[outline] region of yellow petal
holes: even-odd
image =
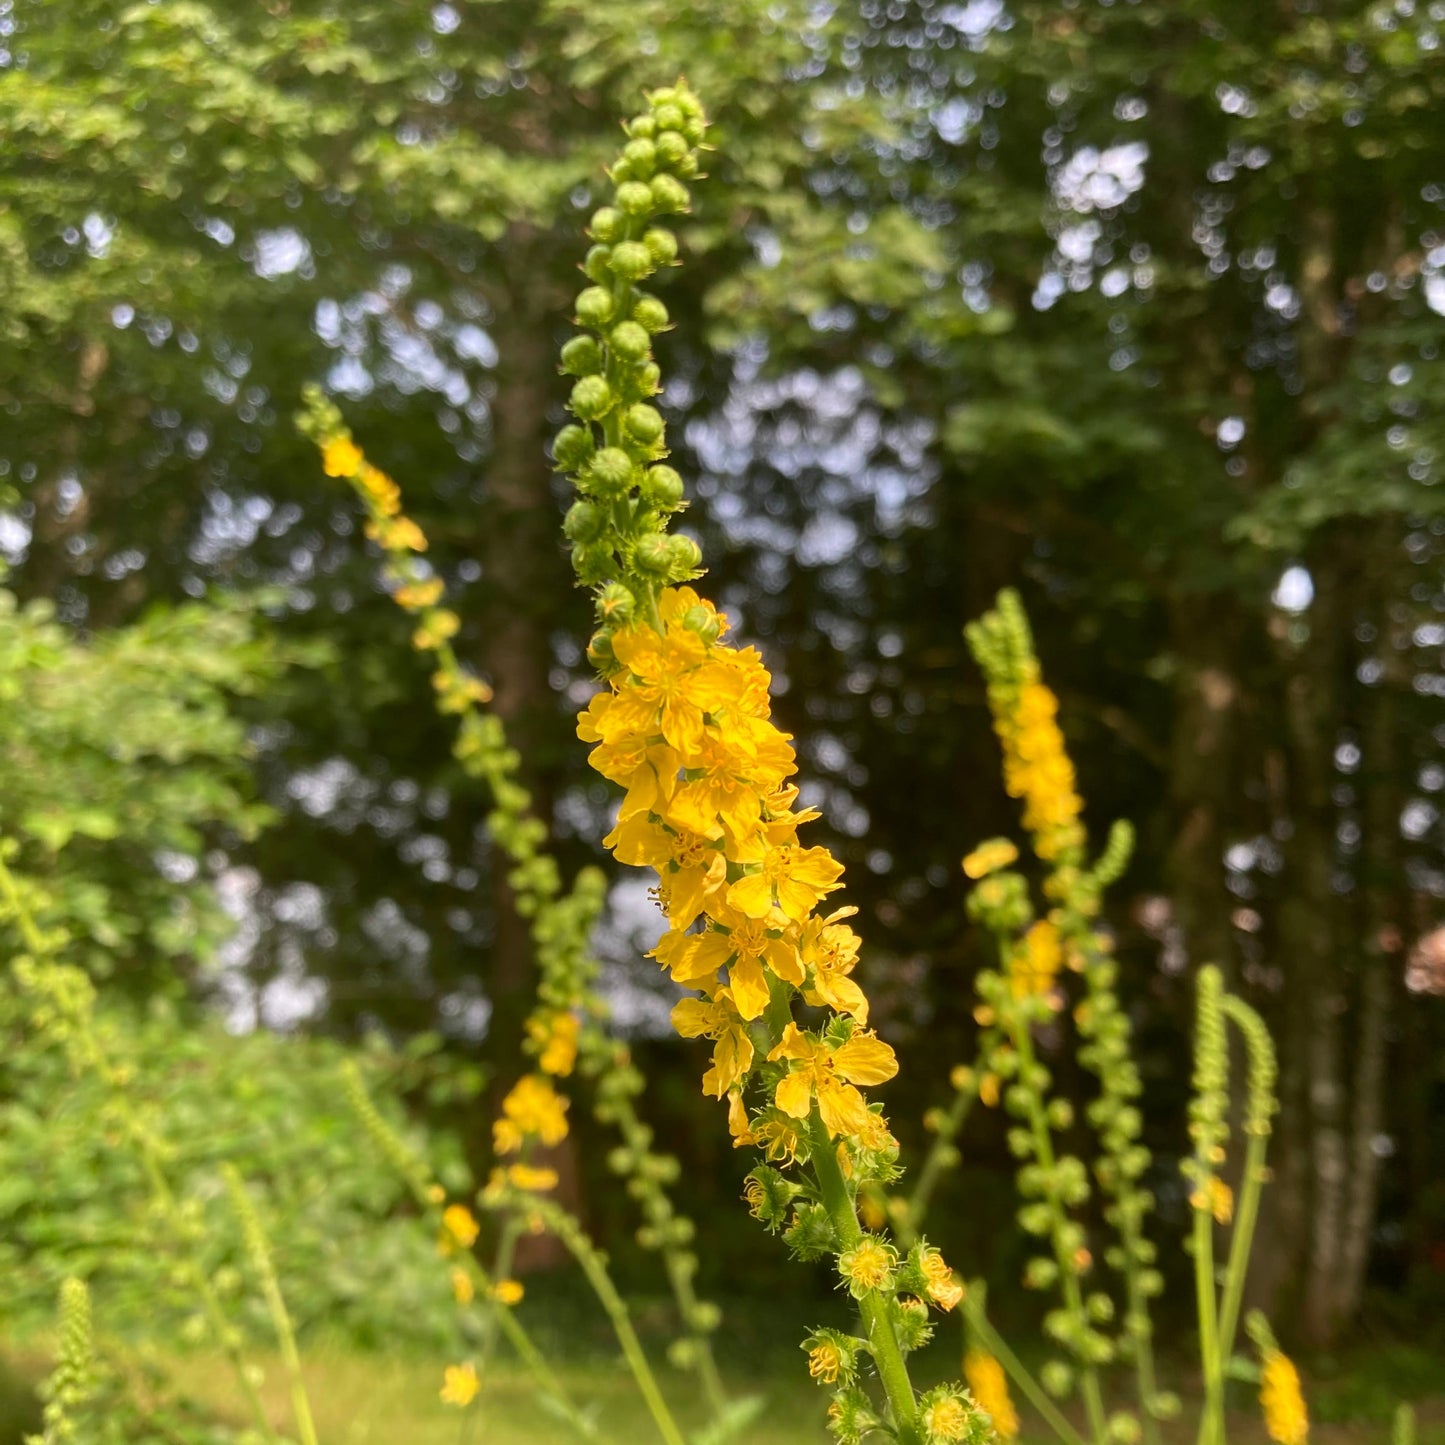
[[[850,1082],[870,1086],[880,1084],[894,1077],[898,1071],[897,1059],[891,1047],[870,1033],[860,1033],[853,1036],[831,1056],[836,1073]]]
[[[760,964],[755,956],[745,955],[737,958],[730,969],[729,978],[732,993],[740,1014],[747,1021],[761,1016],[769,1000],[769,991],[766,977]]]
[[[812,1093],[811,1080],[808,1070],[804,1070],[790,1074],[779,1082],[775,1096],[776,1105],[783,1112],[794,1118],[804,1118],[810,1113]]]

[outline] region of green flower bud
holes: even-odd
[[[673,232],[662,228],[649,228],[643,238],[643,243],[649,252],[655,265],[659,266],[670,265],[676,260],[678,249],[677,239]]]
[[[1063,1398],[1069,1393],[1073,1383],[1073,1371],[1068,1364],[1060,1360],[1050,1360],[1045,1363],[1040,1373],[1040,1380],[1047,1392],[1057,1398]]]
[[[604,364],[600,347],[592,336],[575,336],[563,346],[561,353],[562,372],[580,377],[602,372]]]
[[[669,317],[665,306],[659,299],[645,294],[635,299],[631,312],[632,319],[649,332],[655,333],[667,328],[669,324]]]
[[[668,1361],[676,1370],[691,1370],[697,1362],[698,1348],[695,1340],[685,1337],[679,1337],[671,1341],[666,1350]]]
[[[701,567],[702,555],[699,545],[692,539],[684,536],[667,537],[668,559],[668,574],[673,581],[680,581],[688,579]]]
[[[599,376],[587,376],[578,381],[572,389],[569,402],[571,410],[584,421],[597,420],[611,409],[614,399],[611,389],[605,379]]]
[[[583,290],[576,299],[576,314],[579,321],[588,326],[600,328],[613,318],[614,302],[611,292],[600,286],[592,286]]]
[[[637,281],[652,273],[656,266],[650,248],[641,242],[620,242],[613,248],[609,265],[613,274],[626,281]]]
[[[697,635],[705,642],[710,644],[716,640],[720,632],[720,623],[715,613],[707,607],[697,605],[688,609],[682,620],[684,627]]]
[[[701,102],[694,92],[684,86],[675,90],[673,101],[687,118],[704,119],[704,112]]]
[[[586,500],[578,500],[568,510],[563,523],[564,535],[572,542],[589,542],[598,539],[607,527],[607,514],[603,509]]]
[[[593,458],[588,470],[588,480],[601,492],[607,495],[619,496],[629,490],[636,478],[636,467],[631,457],[621,448],[610,446],[599,450]]]
[[[600,540],[577,545],[572,552],[573,568],[582,584],[592,586],[600,585],[615,574],[616,566],[611,547]]]
[[[635,176],[642,180],[650,176],[656,168],[657,156],[656,147],[651,139],[643,138],[634,138],[624,146],[621,154]]]
[[[593,213],[590,224],[590,234],[596,241],[606,244],[610,244],[624,238],[626,233],[626,218],[615,207],[605,206]]]
[[[614,581],[606,584],[599,593],[595,602],[595,611],[599,624],[608,628],[628,624],[634,615],[635,599],[631,591],[623,583]]]
[[[684,212],[689,209],[690,195],[686,187],[671,175],[664,173],[655,177],[650,184],[650,202],[648,210],[665,213],[672,212]]]
[[[675,509],[682,503],[685,493],[684,482],[678,472],[668,465],[652,466],[645,472],[642,483],[642,495],[649,504],[661,510],[670,511]]]
[[[612,636],[609,630],[601,629],[590,639],[587,651],[587,657],[599,674],[606,676],[616,671],[618,664],[613,647]],[[574,567],[577,559],[574,552]]]
[[[595,450],[595,443],[590,429],[569,424],[559,431],[553,442],[553,456],[560,469],[576,472],[589,461]]]
[[[664,419],[657,409],[644,403],[639,403],[631,406],[624,415],[624,426],[629,435],[645,445],[651,445],[659,441],[664,433]]]
[[[675,169],[690,153],[687,140],[679,130],[665,130],[656,135],[655,152],[658,163],[668,169]]]
[[[659,366],[654,362],[649,361],[637,370],[634,377],[634,393],[648,396],[657,394],[661,389],[661,372]]]
[[[643,537],[636,542],[633,555],[634,564],[641,571],[659,576],[668,576],[672,570],[671,565],[670,539],[662,534],[654,534]]]
[[[625,181],[616,188],[616,203],[620,210],[630,216],[646,215],[653,210],[655,202],[654,193],[651,184],[635,181]]]
[[[701,145],[705,137],[707,127],[705,119],[700,115],[688,117],[682,129],[685,137],[693,145]]]
[[[611,278],[610,264],[611,248],[605,245],[593,245],[587,252],[582,265],[583,272],[592,281],[605,285]]]
[[[682,131],[686,118],[681,107],[670,99],[660,104],[654,99],[652,114],[657,129],[661,131],[669,130]]]
[[[621,360],[628,362],[640,362],[647,356],[650,349],[650,339],[646,329],[634,321],[624,321],[612,330],[607,339],[610,350]]]
[[[625,127],[628,134],[635,138],[651,139],[656,133],[656,122],[650,114],[644,114],[633,118]]]

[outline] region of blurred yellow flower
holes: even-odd
[[[984,1350],[970,1349],[964,1356],[963,1364],[964,1376],[978,1406],[990,1416],[994,1430],[1003,1440],[1015,1439],[1019,1432],[1019,1419],[1008,1389],[1007,1378],[998,1360]]]
[[[438,1250],[444,1257],[457,1251],[470,1249],[479,1235],[479,1225],[469,1209],[463,1204],[451,1204],[443,1213],[442,1229],[438,1242]]]
[[[473,1364],[446,1366],[440,1397],[443,1403],[459,1407],[466,1407],[476,1396],[481,1386]]]
[[[1292,1361],[1278,1350],[1267,1353],[1262,1366],[1260,1397],[1267,1432],[1276,1445],[1306,1445],[1309,1431],[1308,1411],[1303,1398],[1298,1372]]]
[[[1015,862],[1019,856],[1017,847],[1008,839],[997,838],[987,840],[962,859],[962,869],[969,878],[978,880]]]
[[[518,1153],[528,1137],[534,1137],[547,1147],[559,1143],[568,1133],[566,1117],[568,1101],[557,1094],[548,1078],[532,1073],[519,1080],[502,1102],[503,1117],[493,1122],[494,1146],[499,1154]]]
[[[462,1268],[453,1268],[450,1277],[454,1298],[458,1304],[467,1305],[474,1299],[475,1291],[471,1276]]]
[[[362,452],[347,435],[330,437],[323,443],[322,450],[323,469],[328,476],[335,478],[348,478],[355,475],[363,460]]]
[[[497,1282],[492,1291],[494,1298],[504,1305],[511,1306],[520,1302],[524,1296],[524,1287],[520,1282],[514,1279],[504,1279]]]

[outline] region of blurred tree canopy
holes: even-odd
[[[461,644],[491,679],[567,857],[587,857],[605,802],[582,774],[567,715],[585,695],[582,612],[561,559],[546,438],[560,417],[555,361],[600,164],[639,88],[686,72],[716,120],[713,176],[698,187],[663,360],[700,503],[692,517],[723,594],[788,688],[780,703],[863,909],[883,1027],[919,1057],[967,1053],[966,974],[977,948],[962,918],[956,860],[976,839],[1011,825],[961,628],[1005,582],[1023,585],[1076,752],[1094,827],[1130,815],[1144,838],[1120,938],[1161,1074],[1174,1071],[1187,966],[1215,958],[1247,985],[1281,1036],[1286,1110],[1267,1289],[1294,1292],[1308,1333],[1327,1341],[1360,1309],[1369,1259],[1437,1292],[1445,1200],[1440,1004],[1402,988],[1406,953],[1441,920],[1445,617],[1441,317],[1445,312],[1445,94],[1440,5],[1306,0],[1262,10],[1241,0],[669,5],[653,0],[407,6],[310,0],[250,6],[13,0],[2,16],[0,473],[18,492],[0,533],[18,595],[87,637],[93,666],[156,650],[156,673],[241,694],[260,796],[282,823],[247,842],[262,814],[235,784],[242,735],[196,694],[174,693],[206,781],[159,793],[151,780],[67,783],[67,735],[99,769],[85,717],[47,716],[36,688],[7,699],[5,734],[54,752],[44,776],[9,771],[0,809],[47,863],[97,887],[164,880],[157,849],[213,859],[191,876],[198,910],[213,870],[247,878],[244,947],[226,975],[265,1020],[443,1034],[507,1073],[531,983],[527,945],[428,694],[347,509],[288,420],[304,379],[323,378],[374,458],[397,475],[468,620]],[[280,682],[230,613],[146,608],[248,591],[284,645],[325,640]],[[127,959],[175,954],[148,903],[116,936]],[[618,984],[635,1009],[655,986],[620,929]],[[60,667],[67,643],[36,613],[32,625]],[[1159,1090],[1155,1126],[1178,1126],[1172,1095]]]

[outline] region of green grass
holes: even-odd
[[[339,1348],[317,1347],[307,1351],[306,1377],[322,1445],[568,1445],[577,1438],[570,1428],[538,1405],[530,1379],[505,1356],[490,1367],[479,1401],[465,1412],[443,1405],[438,1397],[444,1362],[365,1355]],[[1388,1445],[1393,1406],[1401,1398],[1417,1402],[1420,1445],[1445,1445],[1445,1364],[1437,1350],[1397,1345],[1362,1349],[1305,1371],[1313,1424],[1311,1445]],[[735,1438],[737,1445],[827,1445],[824,1418],[828,1392],[808,1381],[802,1359],[779,1346],[780,1336],[741,1331],[723,1340],[728,1389],[734,1398],[757,1393],[767,1401],[764,1411]],[[657,1445],[660,1437],[621,1362],[579,1328],[574,1335],[554,1317],[545,1332],[549,1354],[578,1404],[594,1411],[601,1438],[611,1445]],[[174,1356],[167,1369],[180,1392],[223,1419],[244,1420],[239,1391],[224,1360],[205,1352]],[[13,1376],[0,1366],[0,1445],[19,1445],[18,1414],[5,1415],[22,1407],[25,1382],[46,1373],[48,1349],[10,1352]],[[691,1378],[660,1364],[659,1379],[685,1433],[705,1423]],[[1228,1426],[1231,1445],[1268,1445],[1247,1385],[1238,1385]],[[286,1377],[277,1358],[256,1356],[264,1375],[262,1397],[278,1430],[290,1429]],[[1197,1403],[1186,1391],[1184,1419],[1166,1431],[1167,1445],[1192,1445]],[[1049,1438],[1024,1410],[1025,1445],[1044,1445]],[[655,1337],[649,1343],[654,1361],[662,1354]]]

